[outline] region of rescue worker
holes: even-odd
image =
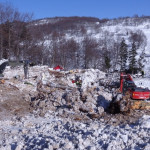
[[[142,77],[144,77],[144,71],[143,70],[141,71]]]
[[[82,79],[81,81],[79,76],[75,76],[75,82],[78,87],[81,87],[82,83]]]
[[[29,75],[28,69],[29,67],[29,60],[24,60],[24,75],[25,79],[28,79]]]

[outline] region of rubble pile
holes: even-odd
[[[117,78],[113,76],[109,77],[104,73],[98,70],[91,69],[83,70],[55,71],[45,66],[35,66],[29,69],[29,79],[25,80],[23,77],[23,70],[21,67],[10,69],[12,68],[7,68],[4,73],[5,78],[7,78],[4,83],[1,83],[0,90],[0,101],[1,105],[0,110],[0,150],[31,150],[29,149],[37,150],[75,150],[73,149],[82,150],[95,150],[100,149],[104,150],[106,149],[110,150],[121,149],[143,149],[147,150],[150,149],[150,111],[146,110],[136,110],[127,115],[121,113],[115,114],[106,113],[108,107],[111,101],[117,85],[116,83]]]
[[[86,123],[81,122],[77,121],[73,121],[68,118],[64,119],[59,117],[53,112],[49,111],[44,117],[34,117],[33,115],[27,116],[23,118],[14,117],[11,121],[0,121],[0,150],[10,150],[14,149],[19,150],[31,150],[29,149],[38,150],[52,150],[56,149],[69,150],[83,150],[87,149],[92,150],[100,149],[104,150],[106,149],[111,150],[132,149],[136,150],[137,149],[141,149],[150,150],[150,129],[149,131],[150,125],[150,116],[145,115],[140,119],[133,124],[129,124],[117,126],[112,126],[108,124],[102,119],[98,120],[91,120],[90,122]]]
[[[75,120],[87,120],[90,118],[97,118],[103,115],[104,111],[106,110],[108,106],[112,96],[112,92],[106,92],[104,86],[100,85],[98,84],[100,84],[99,80],[103,78],[104,78],[104,74],[97,72],[86,70],[82,70],[82,72],[75,70],[76,71],[66,72],[61,72],[51,71],[50,69],[50,76],[46,78],[44,74],[43,74],[41,79],[38,83],[37,85],[37,89],[38,93],[36,97],[32,98],[31,105],[36,111],[39,115],[43,115],[49,110],[55,111],[58,115],[67,118],[69,117]],[[70,81],[75,80],[76,76],[80,79],[77,79],[83,82],[79,85],[72,82]],[[98,74],[102,74],[100,75],[98,79]]]

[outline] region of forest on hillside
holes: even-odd
[[[45,18],[37,20],[33,20],[32,14],[23,14],[11,6],[7,4],[0,4],[0,59],[4,58],[9,60],[18,62],[27,59],[36,64],[48,65],[52,67],[56,65],[61,65],[66,69],[81,68],[85,69],[92,68],[99,69],[107,72],[107,71],[119,69],[123,70],[127,68],[133,70],[140,70],[143,66],[145,50],[145,46],[147,45],[147,40],[145,34],[140,30],[126,30],[122,33],[118,32],[121,30],[116,28],[116,33],[110,32],[103,30],[103,27],[115,26],[119,24],[123,26],[137,26],[145,22],[150,22],[150,16],[143,16],[123,17],[112,19],[102,19],[90,17],[65,17]],[[141,53],[137,59],[137,51],[140,49]],[[100,35],[97,37],[96,35]]]

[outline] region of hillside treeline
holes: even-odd
[[[101,19],[90,17],[64,17],[46,18],[38,20],[32,20],[32,14],[23,14],[19,12],[11,6],[6,4],[0,4],[0,59],[4,58],[13,61],[21,61],[25,59],[28,59],[36,64],[50,65],[48,66],[52,67],[56,65],[62,65],[65,69],[82,68],[86,69],[89,68],[96,68],[105,71],[120,69],[124,70],[124,69],[128,68],[132,70],[139,69],[143,67],[144,56],[144,52],[146,44],[146,37],[141,30],[132,30],[126,29],[122,32],[120,28],[115,28],[116,32],[111,32],[111,30],[106,30],[105,27],[114,26],[119,24],[129,26],[137,26],[145,21],[145,22],[150,21],[150,16],[140,16],[128,17],[113,19]],[[140,54],[137,53],[137,50],[140,50]]]

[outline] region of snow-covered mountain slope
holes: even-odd
[[[150,41],[150,22],[146,22],[142,24],[137,26],[123,26],[125,25],[106,26],[102,27],[102,30],[106,31],[113,34],[114,35],[114,39],[117,40],[119,39],[117,39],[120,35],[120,37],[125,38],[127,43],[129,43],[128,38],[128,32],[133,32],[135,33],[139,31],[139,30],[143,32],[146,38],[146,43],[145,47],[140,47],[137,52],[138,52],[138,58],[139,56],[142,52],[144,49],[145,55],[145,61],[144,66],[145,64],[144,70],[147,75],[150,75],[149,71],[150,69]],[[100,37],[100,33],[96,33],[98,34],[95,34],[95,37]]]
[[[112,65],[110,66],[114,66],[115,60],[117,56],[118,55],[114,56],[117,50],[115,46],[116,44],[120,44],[122,39],[124,38],[126,43],[128,47],[128,51],[130,50],[133,42],[135,42],[137,46],[137,53],[138,53],[136,57],[137,61],[138,61],[141,55],[144,55],[144,59],[143,63],[144,67],[143,69],[147,75],[148,73],[149,75],[150,66],[149,68],[150,58],[150,17],[121,18],[109,20],[107,19],[103,19],[101,20],[97,18],[79,17],[61,17],[59,18],[52,18],[42,19],[32,22],[33,27],[34,26],[41,26],[41,28],[42,36],[40,40],[38,40],[38,44],[43,46],[44,45],[47,50],[47,51],[51,51],[51,56],[53,49],[53,42],[54,42],[58,44],[61,44],[57,46],[60,47],[59,51],[61,51],[61,45],[65,41],[71,40],[72,39],[77,43],[79,47],[77,51],[81,56],[85,48],[83,42],[86,37],[90,39],[92,39],[98,43],[98,47],[97,48],[99,53],[103,53],[106,49],[109,53]],[[72,48],[70,47],[69,46],[68,51]],[[92,68],[92,64],[91,66],[88,68]],[[93,54],[94,52],[94,47],[93,49]],[[99,66],[101,65],[100,63]],[[97,68],[100,69],[102,68]]]

